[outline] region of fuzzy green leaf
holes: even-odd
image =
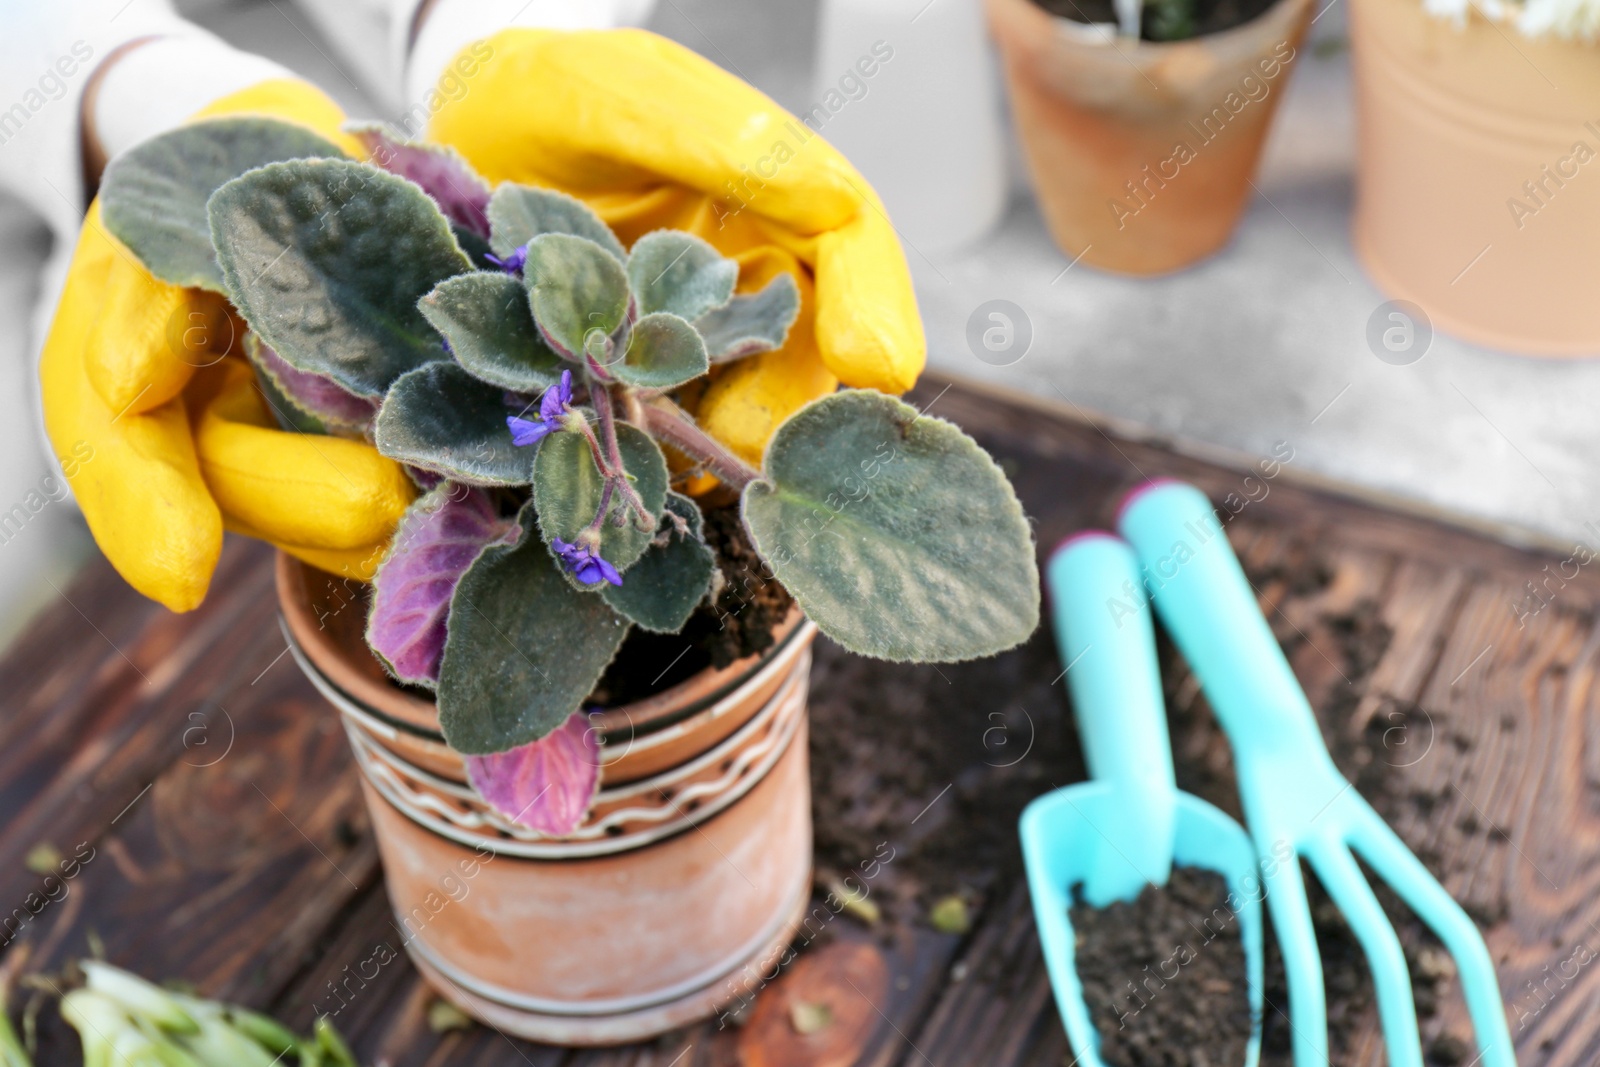
[[[303,127],[271,119],[242,117],[191,123],[145,141],[113,160],[105,171],[100,192],[102,216],[108,230],[125,244],[156,278],[174,285],[224,292],[223,276],[216,259],[207,213],[207,201],[217,188],[250,170],[272,162],[309,157],[344,157],[337,146]]]
[[[704,339],[710,363],[727,362],[781,347],[800,311],[800,297],[798,287],[792,276],[786,273],[777,276],[757,293],[735,296],[728,304],[702,315],[693,323]]]
[[[742,511],[759,553],[820,629],[852,652],[895,661],[945,662],[986,656],[1014,646],[1028,637],[1038,623],[1039,581],[1029,527],[1013,489],[994,461],[957,427],[877,392],[853,390],[830,395],[807,406],[780,427],[768,447],[765,476],[746,487]]]
[[[691,234],[678,231],[663,230],[646,234],[635,242],[627,262],[629,283],[641,313],[669,312],[691,321],[730,302],[738,274],[738,266],[733,260],[722,257],[709,243]]]
[[[559,381],[563,361],[541,339],[534,324],[523,285],[518,279],[498,272],[475,272],[446,279],[420,301],[420,309],[425,318],[446,338],[458,362],[479,379],[517,392],[538,392]]]
[[[530,449],[514,446],[505,419],[517,412],[506,404],[503,389],[480,382],[455,362],[440,361],[415,369],[398,379],[385,397],[374,426],[374,441],[384,456],[475,485],[528,485],[533,462]]]
[[[702,516],[692,499],[669,491],[666,510],[684,520],[688,528],[687,533],[679,533],[669,514],[663,516],[662,527],[668,540],[663,544],[652,544],[628,572],[621,586],[605,585],[600,592],[610,605],[643,629],[663,633],[676,633],[684,626],[709,589],[715,564],[714,555],[702,538]]]
[[[587,206],[573,197],[551,190],[506,183],[495,191],[489,203],[488,214],[491,230],[491,246],[497,255],[505,257],[521,246],[544,234],[567,234],[585,238],[598,244],[620,262],[626,259],[626,251],[608,226]]]
[[[603,365],[611,361],[609,339],[626,320],[630,299],[626,274],[620,262],[591,240],[564,234],[547,234],[536,238],[529,244],[524,274],[533,316],[545,341],[568,359],[580,359],[586,351]]]
[[[633,326],[622,361],[612,363],[610,371],[619,381],[632,386],[664,390],[674,388],[707,373],[709,366],[704,342],[692,325],[677,315],[665,312],[644,315]]]
[[[541,443],[533,472],[534,495],[541,532],[547,544],[556,538],[572,543],[595,516],[600,504],[603,481],[588,444],[579,433],[563,432],[553,434]],[[663,453],[647,435],[629,424],[617,424],[618,445],[624,467],[650,516],[659,516],[666,501],[669,477]],[[621,572],[638,560],[650,543],[654,534],[637,528],[630,517],[625,526],[615,526],[609,519],[602,528],[600,555]],[[610,510],[613,515],[631,515],[618,493],[613,495]]]
[[[601,598],[573,589],[541,540],[527,531],[533,524],[531,503],[518,518],[525,532],[520,544],[487,548],[458,583],[451,602],[447,636],[437,689],[440,723],[449,745],[459,752],[474,756],[506,751],[546,735],[563,724],[591,692],[626,635],[628,623]]]
[[[399,375],[443,356],[437,336],[416,305],[440,281],[471,268],[435,203],[417,185],[372,166],[340,160],[302,160],[272,164],[249,172],[220,187],[208,203],[211,230],[228,295],[256,332],[292,367],[329,377],[358,396],[381,396]]]

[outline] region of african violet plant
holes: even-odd
[[[273,120],[246,118],[192,124],[145,143],[111,165],[101,193],[105,223],[158,278],[224,293],[249,327],[246,348],[263,392],[288,429],[369,438],[380,452],[405,464],[423,492],[405,516],[375,576],[367,641],[397,681],[434,690],[445,739],[466,758],[473,785],[500,812],[547,833],[567,833],[580,822],[597,787],[599,752],[580,710],[632,628],[676,633],[711,591],[718,569],[701,533],[701,504],[677,490],[706,471],[739,496],[743,525],[767,569],[823,632],[857,653],[899,661],[950,661],[988,655],[1019,643],[1036,627],[1039,591],[1029,528],[1010,485],[994,462],[957,428],[884,394],[848,389],[812,402],[779,426],[757,471],[699,428],[686,408],[695,387],[733,361],[780,347],[800,308],[796,282],[784,274],[756,293],[736,294],[737,265],[696,236],[667,230],[644,235],[629,249],[578,199],[509,182],[492,191],[452,150],[394,140],[375,127],[354,130],[373,158],[359,163],[316,135]],[[676,477],[663,448],[688,459]]]

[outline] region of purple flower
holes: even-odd
[[[529,245],[525,243],[516,248],[503,259],[491,253],[485,253],[484,258],[497,266],[506,273],[514,275],[520,275],[525,265]]]
[[[587,546],[567,542],[555,537],[552,542],[555,551],[577,580],[585,584],[594,584],[604,581],[617,586],[622,585],[622,578],[613,565],[606,561],[593,549]]]
[[[514,446],[521,447],[533,445],[559,428],[550,422],[524,419],[516,416],[507,416],[506,421],[511,434]]]
[[[541,398],[539,419],[533,420],[508,415],[506,420],[514,445],[520,447],[536,444],[548,435],[561,429],[561,420],[570,409],[572,394],[572,376],[570,370],[563,370],[560,382],[548,388]]]
[[[540,417],[548,422],[557,421],[570,407],[572,396],[572,374],[570,370],[563,370],[560,381],[546,390],[541,398]]]

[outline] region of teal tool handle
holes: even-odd
[[[1176,803],[1176,788],[1152,620],[1140,585],[1136,556],[1128,544],[1108,533],[1090,531],[1064,542],[1053,554],[1045,570],[1056,633],[1088,768],[1093,780],[1110,785],[1120,797],[1115,809],[1117,825],[1101,828],[1145,880],[1165,885],[1172,864]],[[1141,887],[1137,884],[1128,887],[1130,895]]]
[[[1239,760],[1274,754],[1292,754],[1304,758],[1327,753],[1311,707],[1259,608],[1254,592],[1230,546],[1219,518],[1206,496],[1193,486],[1173,481],[1158,481],[1128,497],[1121,511],[1118,528],[1135,549],[1158,614],[1200,682]]]

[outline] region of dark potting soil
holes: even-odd
[[[1252,1027],[1246,959],[1238,922],[1228,905],[1229,891],[1225,878],[1214,871],[1191,867],[1174,867],[1166,887],[1147,885],[1135,900],[1095,909],[1082,901],[1081,885],[1073,887],[1072,923],[1076,937],[1076,966],[1092,1020],[1101,1037],[1100,1056],[1109,1067],[1232,1067],[1243,1064]]]
[[[749,541],[736,504],[704,508],[703,535],[714,553],[720,574],[714,581],[712,598],[700,606],[679,634],[653,634],[637,628],[630,633],[591,697],[590,703],[610,707],[642,699],[684,681],[707,666],[724,667],[741,658],[764,651],[773,644],[773,631],[786,618],[793,599],[770,575]]]
[[[1175,41],[1223,31],[1253,20],[1271,7],[1275,0],[1146,0],[1141,21],[1141,39],[1151,41]],[[1054,15],[1083,23],[1114,23],[1118,21],[1113,0],[1034,0],[1040,7]]]
[[[793,600],[754,549],[736,504],[705,511],[703,532],[707,543],[715,552],[722,579],[709,605],[703,607],[691,625],[699,623],[704,636],[696,638],[716,667],[723,667],[742,657],[762,652],[773,644],[773,632],[789,613]]]

